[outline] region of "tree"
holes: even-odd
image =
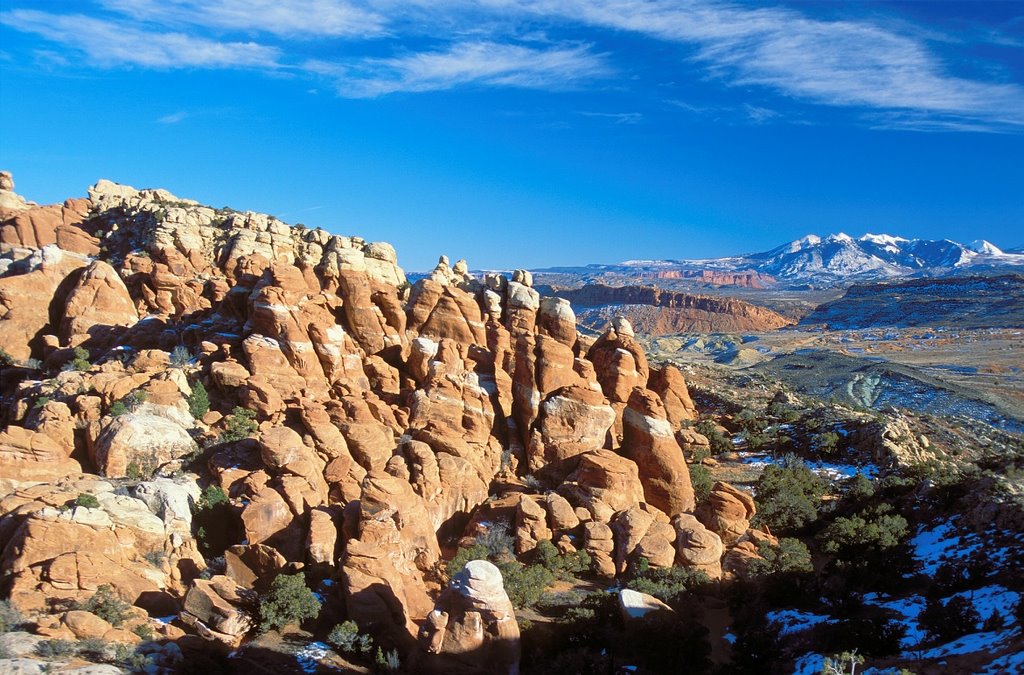
[[[192,417],[198,419],[203,417],[209,410],[210,405],[208,393],[201,381],[197,380],[192,386],[192,390],[187,399],[190,413]]]
[[[817,518],[822,496],[825,492],[827,486],[825,481],[811,470],[797,457],[790,455],[785,458],[783,466],[768,466],[762,473],[757,482],[755,492],[758,509],[754,524],[760,526],[767,525],[773,532],[789,534],[798,533],[812,524]]]
[[[220,436],[220,442],[232,442],[242,440],[249,437],[255,433],[259,426],[255,423],[256,412],[236,405],[227,420],[224,431]]]
[[[315,618],[320,613],[321,603],[307,586],[304,577],[301,573],[288,575],[284,574],[275,577],[268,592],[261,600],[259,611],[261,619],[261,630],[279,629],[292,624],[297,624],[307,619]]]

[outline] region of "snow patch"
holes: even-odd
[[[303,672],[308,673],[315,673],[319,667],[322,660],[327,656],[330,651],[330,647],[324,643],[320,642],[311,642],[295,653],[295,658]]]
[[[766,616],[768,621],[779,626],[780,635],[788,635],[803,631],[821,623],[832,623],[836,621],[828,616],[792,609],[770,611]]]

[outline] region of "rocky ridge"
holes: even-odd
[[[241,643],[255,622],[251,597],[279,573],[302,570],[309,580],[333,581],[328,602],[425,670],[445,656],[481,673],[479,653],[493,653],[515,671],[519,633],[498,576],[485,564],[470,563],[443,594],[438,572],[444,546],[506,523],[522,555],[547,538],[566,550],[586,550],[606,577],[623,574],[643,557],[652,566],[691,565],[717,576],[735,574],[769,536],[748,528],[754,502],[726,484],[716,484],[710,505],[697,513],[685,453],[707,441],[686,427],[697,415],[682,374],[671,366],[652,369],[627,320],[618,319],[596,340],[579,335],[572,305],[564,298],[541,298],[528,271],[474,278],[463,261],[441,259],[430,275],[409,287],[391,246],[288,225],[268,215],[211,209],[161,190],[140,190],[100,180],[85,199],[39,207],[16,197],[8,174],[0,186],[0,344],[4,344],[3,429],[0,433],[0,535],[4,595],[46,636],[75,634],[76,618],[52,609],[79,603],[105,585],[134,608],[132,616],[173,640],[185,634],[233,647]],[[227,498],[222,526],[224,562],[213,568],[192,531],[200,484],[221,489]],[[149,618],[174,612],[180,620],[168,625]],[[209,409],[197,404],[196,391],[209,392]],[[103,639],[138,641],[122,631]]]

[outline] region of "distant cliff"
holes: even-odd
[[[771,310],[732,298],[705,296],[668,291],[652,286],[629,286],[615,287],[598,284],[590,284],[578,289],[568,290],[553,288],[540,290],[544,293],[569,300],[576,309],[580,322],[594,329],[601,329],[606,321],[618,313],[627,317],[638,332],[650,335],[661,335],[683,332],[727,332],[775,330],[795,322]]]

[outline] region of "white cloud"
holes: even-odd
[[[134,65],[161,69],[187,67],[223,68],[228,67],[275,67],[280,53],[279,49],[250,42],[222,42],[181,33],[163,33],[148,31],[126,23],[109,21],[78,15],[60,15],[30,10],[17,9],[0,15],[0,22],[20,31],[33,33],[84,53],[95,63],[102,66]]]
[[[493,8],[508,12],[561,17],[594,26],[643,34],[661,40],[697,46],[696,60],[706,66],[712,74],[732,84],[766,86],[791,96],[823,104],[958,115],[991,123],[1024,125],[1024,88],[1017,84],[970,80],[947,74],[942,61],[920,36],[905,35],[867,21],[830,21],[811,19],[797,11],[781,8],[750,8],[733,4],[693,0],[666,2],[659,0],[483,0]]]
[[[156,121],[161,124],[176,124],[182,121],[188,117],[188,113],[184,111],[178,111],[180,112],[171,113],[160,117]]]
[[[341,0],[100,0],[104,6],[139,20],[178,24],[188,24],[226,30],[260,32],[292,37],[315,37],[332,36],[363,37],[376,36],[383,32],[386,20],[382,15],[358,4]]]
[[[632,125],[641,123],[644,119],[644,114],[637,112],[609,113],[599,112],[581,111],[579,114],[587,117],[604,118],[614,121],[617,124],[623,124]]]
[[[340,95],[356,98],[369,98],[397,92],[420,92],[446,90],[462,85],[482,85],[545,89],[563,89],[583,80],[606,76],[611,72],[601,56],[593,54],[587,47],[577,46],[536,49],[524,46],[489,42],[467,42],[453,45],[447,50],[415,53],[391,58],[371,58],[348,64],[312,60],[302,66],[308,71],[335,77]]]
[[[409,0],[95,0],[108,11],[124,18],[111,20],[16,9],[0,15],[1,22],[86,53],[91,61],[106,66],[125,64],[152,67],[231,67],[298,68],[332,77],[343,96],[373,97],[395,92],[426,92],[464,86],[515,86],[552,89],[610,75],[609,59],[618,58],[628,71],[628,53],[596,55],[588,49],[557,42],[560,31],[600,31],[595,36],[619,32],[682,46],[676,57],[662,55],[660,67],[669,72],[697,68],[725,86],[760,87],[800,101],[905,118],[908,125],[926,129],[930,118],[941,128],[1003,128],[1024,126],[1024,87],[1014,82],[953,75],[938,50],[963,49],[948,37],[897,21],[883,25],[874,19],[823,20],[796,9],[699,0]],[[265,38],[269,44],[222,40],[231,34]],[[425,39],[436,46],[423,51],[400,52]],[[749,119],[762,122],[766,117],[755,112]]]

